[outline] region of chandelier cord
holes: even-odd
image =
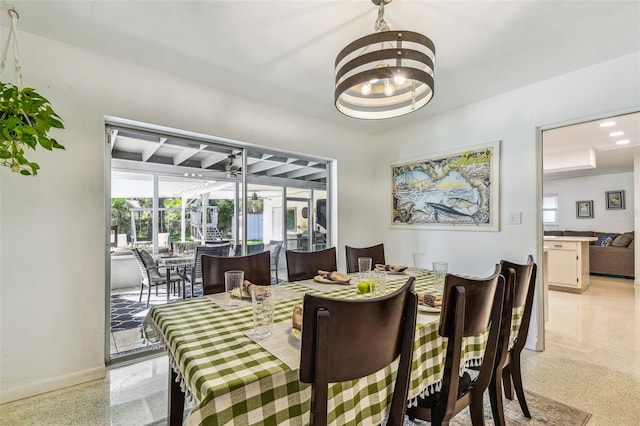
[[[3,52],[2,60],[0,63],[0,74],[4,71],[8,54],[9,46],[13,35],[14,43],[13,42],[14,49],[14,55],[15,69],[18,89],[22,90],[23,88],[22,71],[20,62],[19,53],[17,31],[17,22],[19,18],[19,15],[15,8],[11,8],[7,11],[11,19],[11,27]]]
[[[375,32],[388,31],[389,31],[389,27],[384,19],[384,1],[382,1],[378,9],[378,16],[374,26]]]

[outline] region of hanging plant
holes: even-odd
[[[52,128],[63,129],[64,126],[61,119],[55,112],[46,98],[30,88],[23,88],[17,41],[16,23],[19,16],[14,8],[8,11],[12,19],[12,26],[0,66],[0,73],[4,70],[8,48],[13,34],[14,40],[14,50],[17,85],[0,81],[0,165],[8,167],[14,172],[24,175],[36,176],[40,167],[37,163],[29,161],[25,156],[25,149],[35,149],[39,146],[50,151],[65,148],[48,134]]]
[[[24,175],[31,175],[36,176],[40,167],[37,163],[29,161],[25,156],[25,149],[31,149],[35,150],[38,145],[47,150],[64,149],[63,145],[59,144],[55,139],[49,136],[49,132],[52,128],[63,129],[63,125],[60,118],[51,107],[48,100],[30,88],[25,88],[21,90],[13,84],[1,82],[0,93],[0,164]]]

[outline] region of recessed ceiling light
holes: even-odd
[[[606,121],[608,122],[604,122],[600,123],[600,127],[611,127],[615,125],[617,123],[613,121]]]
[[[624,135],[624,132],[622,131],[614,131],[616,132],[611,132],[609,135],[609,136],[614,137],[620,136]]]
[[[624,140],[620,140],[615,143],[618,145],[625,145],[630,143],[630,140],[626,139]]]

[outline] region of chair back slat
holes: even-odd
[[[145,285],[149,285],[149,277],[146,266],[141,256],[140,252],[138,248],[133,248],[132,251],[133,254],[137,265],[141,274],[142,280]]]
[[[202,255],[202,268],[203,294],[211,294],[220,293],[225,291],[224,272],[231,270],[240,270],[244,271],[244,278],[257,285],[271,285],[270,262],[270,253],[267,251],[251,255],[236,257],[229,257]]]
[[[304,252],[289,250],[285,251],[289,282],[310,279],[316,276],[318,270],[323,270],[332,272],[337,270],[336,252],[335,246],[328,249],[312,252]]]
[[[491,303],[496,292],[500,278],[499,269],[497,265],[495,272],[490,277],[483,279],[475,279],[463,277],[451,274],[446,274],[443,296],[443,301],[439,331],[440,335],[448,338],[454,329],[456,320],[455,313],[450,310],[451,308],[446,302],[450,292],[457,286],[464,286],[466,300],[481,301],[489,301],[486,303],[468,303],[465,307],[465,318],[463,330],[463,336],[466,337],[475,335],[485,331],[490,324],[493,305]]]
[[[517,264],[503,259],[500,264],[501,268],[501,272],[508,281],[510,274],[514,285],[513,293],[505,306],[505,310],[512,311],[512,309],[524,307],[520,326],[517,336],[517,344],[524,346],[529,328],[535,288],[535,283],[537,271],[537,266],[533,261],[533,257],[529,256],[526,264]],[[505,345],[508,345],[511,331],[511,317],[505,319],[508,323],[503,324],[503,330],[502,334],[505,339]]]
[[[388,425],[402,425],[405,413],[416,326],[417,296],[411,289],[414,280],[412,276],[402,287],[390,294],[377,298],[361,300],[336,299],[307,293],[304,298],[303,309],[300,381],[312,384],[312,425],[326,425],[328,384],[365,377],[389,365],[400,355],[398,368]]]
[[[354,273],[359,272],[358,263],[358,257],[368,257],[372,258],[372,267],[376,264],[386,264],[384,252],[384,245],[383,243],[369,247],[361,248],[346,246],[345,245],[346,253],[347,273]]]
[[[193,283],[201,281],[202,275],[202,255],[229,256],[230,245],[231,244],[227,243],[214,246],[196,246],[196,249],[194,261],[191,272],[191,279]]]

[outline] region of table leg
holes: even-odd
[[[186,299],[186,271],[187,267],[185,266],[183,269],[182,289],[182,298],[185,299]]]
[[[165,266],[166,274],[166,283],[167,299],[167,303],[171,302],[170,301],[170,288],[171,280],[170,282],[171,274],[171,268],[167,265]]]
[[[183,425],[185,393],[180,389],[180,384],[177,380],[177,374],[170,365],[169,368],[169,376],[168,399],[168,412],[169,426]]]

